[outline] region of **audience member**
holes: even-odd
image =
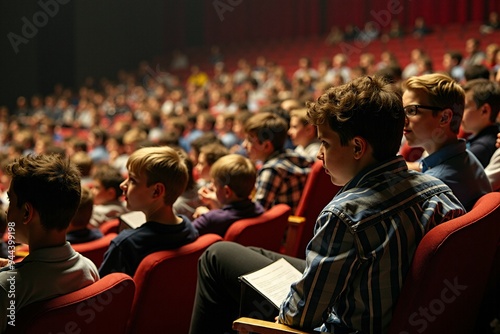
[[[99,270],[101,277],[113,272],[122,272],[133,276],[141,260],[149,254],[157,251],[176,248],[194,241],[198,237],[198,233],[186,217],[175,215],[172,207],[177,198],[184,192],[189,178],[187,168],[183,160],[173,148],[165,147],[147,147],[139,149],[132,154],[127,162],[128,176],[121,185],[127,204],[127,209],[134,211],[142,211],[146,217],[146,223],[135,229],[123,230],[111,243],[109,248],[105,253],[103,262]]]
[[[490,77],[490,72],[487,67],[481,64],[477,64],[479,65],[470,65],[464,68],[464,74],[465,82],[473,80],[482,78],[483,79],[489,79]]]
[[[179,216],[182,215],[186,216],[190,220],[192,220],[196,209],[204,204],[203,203],[200,198],[198,194],[199,189],[201,188],[196,181],[194,177],[193,170],[194,166],[192,161],[189,157],[185,151],[178,151],[178,153],[181,157],[186,165],[188,170],[188,180],[185,191],[180,195],[174,203],[173,206],[174,213]]]
[[[90,186],[92,182],[91,174],[94,167],[94,163],[92,159],[88,153],[84,151],[76,151],[70,158],[71,162],[76,165],[80,172],[82,186]]]
[[[480,48],[480,40],[476,38],[470,38],[466,40],[465,49],[466,53],[466,57],[464,58],[462,66],[465,68],[472,65],[481,65],[486,58],[485,54]]]
[[[488,34],[492,33],[496,30],[500,30],[500,21],[498,13],[494,11],[491,11],[488,16],[488,20],[482,25],[481,25],[479,31],[483,34]]]
[[[344,39],[344,34],[341,29],[337,26],[332,26],[325,40],[325,44],[328,45],[336,45],[343,41]]]
[[[120,186],[124,179],[121,173],[115,168],[109,165],[100,165],[94,172],[92,176],[92,185],[91,190],[94,204],[90,224],[96,227],[98,227],[105,222],[113,219],[128,211],[121,200],[122,192]]]
[[[66,235],[67,241],[73,244],[83,243],[93,241],[103,237],[102,232],[96,228],[89,228],[89,225],[93,210],[93,196],[90,190],[86,187],[82,187],[80,203],[76,212],[68,227]]]
[[[444,69],[445,74],[451,77],[459,83],[461,83],[464,79],[464,69],[461,65],[462,59],[463,58],[461,53],[457,51],[448,51],[443,56],[443,60],[442,64]]]
[[[109,160],[109,153],[107,150],[105,145],[108,137],[108,134],[105,129],[97,127],[91,129],[88,138],[88,144],[89,154],[91,158],[94,163],[107,163]]]
[[[288,127],[286,121],[281,117],[269,112],[261,112],[251,117],[245,124],[246,139],[243,144],[247,151],[248,156],[254,163],[258,165],[262,164],[258,171],[255,199],[267,210],[275,204],[282,203],[289,205],[294,213],[299,201],[301,193],[310,170],[313,160],[288,150],[283,149],[287,134]]]
[[[197,172],[197,176],[198,178],[197,182],[200,186],[204,186],[210,182],[210,170],[212,166],[217,160],[226,155],[230,153],[225,146],[218,143],[212,143],[201,147],[200,152],[198,158],[198,162],[195,168]]]
[[[421,38],[431,33],[432,31],[433,30],[429,27],[427,25],[424,18],[422,17],[417,17],[414,22],[413,35],[416,38]]]
[[[411,263],[414,251],[425,233],[435,226],[464,213],[463,207],[446,185],[434,177],[407,170],[404,160],[396,155],[400,144],[405,120],[400,96],[393,87],[376,78],[362,77],[340,87],[331,88],[314,103],[309,104],[308,115],[311,123],[316,125],[322,145],[318,156],[334,184],[344,186],[317,218],[314,235],[307,248],[306,261],[256,248],[247,248],[235,243],[225,242],[214,243],[200,258],[197,291],[191,323],[190,333],[229,333],[232,321],[238,316],[238,309],[254,309],[263,300],[240,300],[239,276],[259,269],[282,257],[303,273],[302,279],[291,285],[289,294],[281,304],[277,322],[308,331],[318,327],[321,332],[336,333],[384,333],[388,330],[394,305]],[[272,320],[275,315],[271,311],[266,315]]]
[[[320,143],[317,139],[317,135],[315,126],[308,123],[307,116],[307,108],[302,109],[295,109],[290,112],[290,125],[288,133],[292,142],[295,146],[295,152],[310,158],[316,159],[318,151],[319,151]]]
[[[403,84],[403,102],[406,118],[404,134],[409,146],[414,147],[423,147],[429,155],[421,160],[422,172],[440,179],[450,187],[467,210],[471,209],[477,200],[483,195],[491,191],[491,187],[480,163],[476,157],[466,149],[465,140],[457,138],[464,111],[465,94],[462,88],[451,78],[443,74],[435,74],[409,78]]]
[[[496,119],[500,109],[500,88],[498,84],[485,79],[475,79],[466,83],[464,87],[465,95],[465,107],[462,122],[462,127],[464,131],[471,134],[467,139],[467,149],[475,155],[484,167],[486,167],[496,149],[495,144],[499,128]]]
[[[79,205],[81,189],[79,173],[76,167],[67,160],[58,155],[32,155],[20,158],[9,165],[7,171],[12,178],[8,193],[10,202],[7,214],[8,227],[16,243],[26,243],[31,251],[19,264],[10,262],[0,270],[0,305],[2,312],[0,318],[0,331],[4,331],[7,324],[8,307],[14,304],[16,312],[29,304],[69,293],[80,289],[97,281],[99,277],[96,267],[90,260],[75,252],[66,240],[66,230]],[[11,280],[15,277],[15,295],[11,291]]]
[[[253,202],[250,198],[251,194],[254,189],[256,180],[256,169],[252,162],[246,158],[236,154],[231,154],[222,157],[215,162],[210,171],[211,185],[201,190],[200,195],[201,196],[212,203],[212,210],[206,211],[193,221],[193,225],[198,231],[200,235],[210,233],[214,233],[224,237],[225,233],[231,224],[239,219],[256,217],[264,212],[262,206],[257,202]]]

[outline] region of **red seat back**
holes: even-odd
[[[305,222],[301,227],[298,237],[299,242],[295,246],[291,255],[296,257],[305,258],[305,250],[307,245],[312,238],[315,224],[318,216],[326,205],[330,202],[340,189],[342,187],[334,185],[331,181],[330,177],[323,168],[322,161],[317,160],[313,165],[310,173],[308,177],[301,197],[295,215],[305,218]]]
[[[142,260],[134,276],[134,280],[137,287],[129,323],[129,333],[188,333],[196,288],[197,276],[197,265],[199,257],[210,245],[223,239],[218,235],[214,234],[207,234],[199,237],[196,241],[173,250],[158,251],[147,256]]]
[[[489,193],[480,198],[472,210],[466,214],[434,227],[424,236],[417,248],[394,311],[389,333],[455,333],[472,333],[474,328],[487,283],[491,274],[498,243],[500,238],[500,193]]]
[[[278,204],[265,211],[262,215],[252,218],[241,219],[232,224],[225,233],[224,240],[239,243],[245,246],[255,246],[278,252],[282,244],[291,209],[287,204]]]
[[[105,235],[101,238],[93,241],[71,245],[74,250],[79,253],[88,258],[95,264],[98,269],[103,261],[104,254],[109,247],[111,240],[115,238],[118,235],[115,233],[110,233]]]
[[[28,334],[51,333],[96,333],[119,334],[125,333],[128,318],[134,296],[135,284],[131,277],[122,273],[113,273],[86,287],[71,293],[48,300],[30,304],[17,312],[15,320],[15,327],[8,325],[6,333],[10,334],[19,333]]]

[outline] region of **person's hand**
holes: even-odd
[[[499,148],[500,148],[500,133],[498,133],[497,136],[496,143],[496,147]]]
[[[220,207],[220,205],[217,199],[215,191],[214,192],[213,186],[209,185],[210,186],[201,187],[198,192],[199,197],[202,202],[211,209],[215,209]]]
[[[195,211],[192,216],[193,216],[193,219],[195,219],[206,213],[210,211],[210,209],[204,206],[200,206],[195,209]]]
[[[1,258],[0,259],[0,268],[2,268],[8,265],[9,263],[9,259]]]

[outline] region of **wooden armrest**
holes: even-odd
[[[284,252],[285,255],[296,256],[298,244],[303,228],[305,221],[305,217],[290,215],[288,219],[288,225],[285,243]]]
[[[238,333],[243,334],[255,333],[262,334],[284,334],[288,333],[301,334],[309,334],[313,332],[306,332],[296,329],[290,327],[285,325],[276,323],[252,318],[243,317],[238,319],[233,322],[233,329],[237,331]]]

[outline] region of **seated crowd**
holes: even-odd
[[[348,68],[344,56],[335,55],[332,67],[316,71],[305,57],[295,75],[289,79],[279,65],[269,62],[252,69],[247,63],[232,74],[221,68],[211,77],[197,69],[184,85],[174,76],[159,72],[155,78],[121,70],[117,82],[89,80],[75,93],[58,85],[52,95],[18,99],[16,110],[0,109],[0,203],[7,212],[6,221],[15,225],[16,242],[29,245],[29,253],[18,265],[2,259],[0,273],[0,306],[7,309],[10,276],[17,275],[16,300],[17,307],[80,289],[115,271],[133,276],[142,259],[153,252],[181,247],[210,232],[223,236],[231,224],[239,219],[259,216],[276,204],[285,203],[295,212],[313,162],[320,159],[333,184],[343,187],[318,216],[314,236],[306,251],[307,261],[286,257],[292,265],[304,273],[301,280],[292,285],[275,321],[308,330],[319,327],[326,332],[386,332],[391,320],[391,312],[418,243],[430,228],[466,213],[483,194],[500,190],[500,147],[498,119],[500,108],[500,76],[497,65],[487,66],[476,41],[467,41],[469,55],[463,59],[450,52],[447,62],[461,58],[444,72],[437,74],[424,65],[428,61],[423,52],[415,56],[414,68],[402,69],[388,57],[385,63],[376,64],[368,54],[358,68]],[[190,333],[228,333],[241,305],[249,301],[240,300],[238,277],[268,264],[285,255],[225,242],[218,242],[202,254]],[[101,225],[129,211],[141,211],[146,219],[139,227],[122,230],[112,241],[99,268],[72,249],[70,245],[102,238]],[[405,147],[424,149],[417,157],[404,155]],[[7,319],[1,316],[0,332],[7,327]],[[6,230],[3,216],[0,231]]]

